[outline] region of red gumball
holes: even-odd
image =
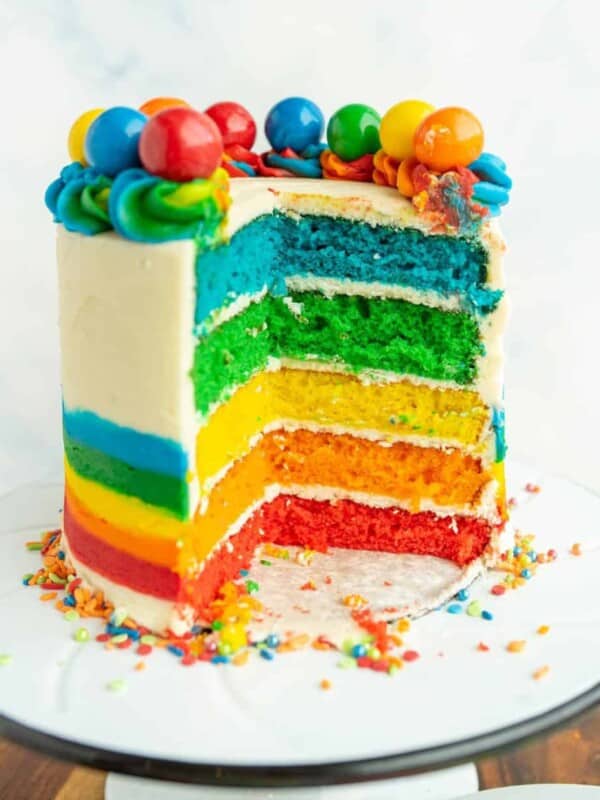
[[[256,134],[256,124],[250,113],[238,103],[226,101],[217,103],[209,107],[205,112],[216,124],[222,135],[225,148],[235,145],[240,145],[250,150],[255,142]]]
[[[174,107],[165,110],[151,117],[143,128],[139,142],[139,153],[142,164],[148,172],[169,180],[180,182],[209,177],[220,164],[223,153],[223,139],[217,126],[209,116],[187,107]]]

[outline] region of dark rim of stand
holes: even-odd
[[[299,764],[290,766],[199,763],[148,757],[141,754],[121,753],[80,743],[36,730],[4,715],[0,715],[0,734],[18,744],[41,751],[49,756],[86,765],[94,768],[146,778],[195,784],[249,787],[295,787],[338,784],[392,778],[447,767],[479,758],[510,747],[562,725],[600,702],[600,682],[593,688],[550,710],[534,717],[484,734],[454,742],[407,752],[351,761]]]

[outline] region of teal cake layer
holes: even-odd
[[[197,262],[196,324],[206,323],[211,314],[240,295],[254,294],[266,287],[271,294],[282,296],[286,293],[285,279],[291,275],[365,282],[375,282],[435,293],[444,298],[457,297],[460,307],[473,313],[486,314],[495,309],[503,291],[485,288],[488,253],[479,240],[443,235],[427,235],[415,229],[380,226],[345,219],[310,215],[294,218],[278,212],[257,218],[235,233],[228,245],[202,253]]]
[[[400,300],[341,295],[330,297],[310,292],[298,292],[285,299],[268,295],[199,339],[195,352],[193,376],[197,409],[203,414],[232,387],[244,382],[255,372],[265,367],[269,356],[339,362],[351,370],[375,369],[468,385],[475,379],[477,370],[476,358],[483,352],[476,318],[464,312],[449,312]]]

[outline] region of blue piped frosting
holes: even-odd
[[[474,201],[487,207],[489,215],[493,217],[498,216],[501,212],[501,207],[509,203],[512,180],[506,172],[506,163],[496,155],[484,152],[477,160],[469,165],[469,169],[480,179],[474,184],[472,197]]]
[[[284,169],[296,176],[308,178],[322,178],[322,169],[320,159],[321,152],[328,147],[324,144],[318,144],[314,145],[310,145],[299,154],[299,157],[287,157],[284,153],[270,152],[264,156],[264,161],[268,166],[277,168]]]
[[[90,411],[63,407],[63,422],[64,428],[69,437],[89,447],[96,449],[122,461],[134,468],[140,469],[184,479],[188,470],[188,456],[182,447],[178,442],[152,434],[143,433],[132,428],[122,426],[108,420]]]
[[[45,193],[45,203],[56,221],[62,223],[67,230],[86,235],[94,235],[111,229],[112,225],[108,213],[108,200],[112,182],[109,178],[100,174],[93,169],[75,162],[66,166],[60,173],[60,177],[51,183]]]
[[[233,235],[228,246],[203,253],[197,263],[196,322],[201,329],[210,324],[211,314],[240,295],[257,293],[266,288],[272,295],[286,294],[286,277],[295,276],[382,283],[437,293],[440,297],[457,296],[463,309],[484,315],[494,310],[503,292],[485,287],[487,271],[487,252],[481,243],[471,239],[444,235],[428,236],[415,229],[396,229],[343,219],[309,215],[296,219],[280,213],[258,217]]]

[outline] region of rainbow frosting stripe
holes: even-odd
[[[57,219],[65,464],[64,546],[78,573],[143,625],[158,630],[186,631],[225,581],[240,573],[261,543],[295,544],[316,549],[335,547],[435,555],[465,566],[481,563],[505,521],[501,340],[506,308],[502,264],[505,246],[495,221],[484,215],[476,227],[444,229],[394,188],[366,182],[282,176],[229,178],[221,167],[209,177],[180,183],[164,180],[136,166],[109,178],[73,164],[47,192],[47,203]]]

